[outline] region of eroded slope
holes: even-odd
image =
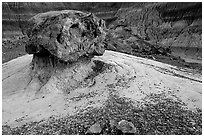
[[[60,116],[71,115],[88,111],[94,108],[103,108],[104,104],[111,94],[116,95],[127,100],[132,100],[136,106],[139,102],[142,104],[148,101],[151,104],[147,98],[152,94],[163,94],[166,96],[175,100],[181,100],[185,103],[189,109],[201,108],[202,106],[201,99],[202,101],[202,85],[201,76],[190,71],[154,61],[125,54],[111,51],[106,51],[102,57],[94,57],[90,63],[85,65],[77,66],[77,64],[57,72],[56,74],[52,76],[46,84],[42,88],[37,79],[33,79],[32,82],[28,83],[30,78],[29,67],[32,57],[27,55],[12,61],[4,64],[3,69],[3,101],[3,124],[14,125],[12,126],[20,125],[26,122],[37,121],[48,118],[52,115],[56,115]],[[75,69],[75,72],[69,71]],[[61,85],[65,83],[65,87]]]

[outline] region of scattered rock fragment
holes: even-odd
[[[96,123],[90,127],[87,131],[86,134],[97,134],[101,133],[102,129],[99,123]]]
[[[116,126],[117,124],[115,120],[111,119],[110,122],[110,127],[112,128]]]
[[[129,122],[125,120],[120,120],[122,121],[118,122],[118,124],[117,128],[123,132],[125,134],[132,134],[136,133],[136,129],[132,122]]]

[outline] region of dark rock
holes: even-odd
[[[125,120],[120,120],[122,121],[118,122],[118,124],[117,128],[120,130],[125,134],[132,134],[136,133],[137,130],[136,129],[132,122],[129,122]]]
[[[52,55],[65,62],[72,62],[77,61],[80,57],[85,56],[92,57],[95,55],[103,55],[105,50],[103,41],[104,41],[106,34],[105,29],[105,25],[104,21],[98,18],[91,13],[84,13],[79,11],[67,10],[61,11],[52,11],[45,13],[38,14],[29,20],[29,27],[26,32],[29,38],[29,41],[26,46],[26,52],[30,54],[43,55],[47,54],[47,53]]]

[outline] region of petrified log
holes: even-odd
[[[27,31],[27,34],[29,38],[29,42],[26,46],[26,52],[30,54],[41,55],[45,56],[52,55],[65,62],[72,62],[76,61],[83,56],[92,57],[95,55],[103,55],[104,51],[105,51],[103,42],[105,38],[106,33],[105,32],[105,25],[104,21],[98,18],[91,13],[84,13],[79,11],[69,10],[65,10],[61,11],[52,11],[45,13],[38,14],[29,20],[29,27]]]
[[[55,74],[56,70],[62,70],[67,69],[71,71],[70,67],[76,65],[77,69],[83,66],[85,68],[81,70],[86,70],[86,68],[91,68],[87,66],[91,66],[95,64],[90,60],[96,55],[101,56],[105,52],[104,41],[106,35],[105,28],[105,22],[97,17],[91,13],[84,13],[79,11],[69,10],[65,10],[61,11],[52,11],[45,13],[38,14],[29,20],[29,26],[26,32],[30,41],[26,45],[26,52],[30,54],[34,54],[31,66],[31,72],[30,74],[31,78],[37,78],[40,82],[42,86]],[[77,72],[81,75],[87,76],[82,72]],[[86,72],[93,71],[91,69]]]

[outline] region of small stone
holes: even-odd
[[[196,123],[192,118],[190,122],[192,126],[196,125]]]
[[[112,129],[115,125],[116,127],[116,121],[112,119],[110,121],[110,126]]]
[[[120,120],[122,121],[118,122],[118,124],[117,128],[123,132],[123,133],[127,133],[132,134],[136,133],[136,129],[132,122],[129,122],[125,120]]]
[[[102,130],[102,129],[99,123],[96,123],[90,127],[87,131],[87,134],[96,134],[101,132]]]

